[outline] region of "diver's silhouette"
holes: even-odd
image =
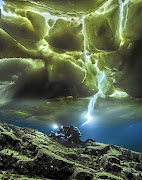
[[[54,138],[56,140],[62,143],[65,141],[67,143],[71,145],[84,145],[88,142],[90,141],[92,142],[96,142],[90,138],[89,137],[86,141],[82,141],[80,140],[81,134],[78,128],[74,126],[70,125],[72,126],[63,126],[63,125],[55,132],[51,131],[49,135],[49,136]]]

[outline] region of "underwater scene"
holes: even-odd
[[[141,21],[142,17],[142,0],[4,0],[0,0],[0,179],[19,180],[100,180],[142,180],[142,25]]]
[[[4,0],[0,2],[1,7],[0,16],[0,122],[11,124],[21,127],[27,127],[35,129],[48,135],[50,131],[56,131],[58,127],[62,125],[66,126],[71,125],[77,126],[81,133],[81,141],[91,138],[96,142],[115,145],[123,147],[133,151],[142,152],[142,28],[141,24],[142,14],[142,0],[101,0],[97,1],[91,0],[77,0]]]

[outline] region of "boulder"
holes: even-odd
[[[93,175],[91,173],[85,172],[75,172],[72,177],[73,177],[74,180],[92,180],[93,179]]]
[[[85,78],[86,70],[78,65],[74,63],[74,59],[70,56],[65,55],[65,56],[60,55],[56,53],[53,53],[53,58],[52,56],[50,61],[49,59],[47,62],[47,68],[48,72],[49,82],[54,82],[63,81],[63,82],[65,81],[69,83],[80,83],[78,84],[82,83],[84,78]]]
[[[82,26],[78,23],[74,21],[67,21],[62,19],[58,19],[54,25],[50,30],[48,34],[45,39],[47,40],[50,45],[56,48],[62,49],[68,51],[83,51],[84,47],[84,39],[82,33]]]
[[[95,54],[92,58],[92,60],[93,62],[95,58],[96,59],[98,60],[98,66],[100,70],[110,69],[111,72],[118,71],[123,61],[123,55],[118,51],[114,51],[112,52],[103,52]]]
[[[108,150],[109,152],[110,147],[106,145],[105,146],[101,146],[93,147],[95,146],[90,146],[85,149],[83,153],[86,154],[92,155],[99,156],[103,154],[107,154]]]
[[[8,58],[23,57],[30,57],[28,50],[21,45],[15,40],[7,33],[3,30],[0,27],[0,58]]]
[[[53,52],[51,52],[49,56],[49,59],[48,57],[46,63],[48,74],[48,79],[50,83],[58,83],[62,85],[60,86],[64,86],[61,84],[63,84],[68,87],[67,88],[73,96],[83,96],[92,95],[96,93],[97,92],[97,88],[95,82],[95,73],[94,75],[89,65],[86,66],[84,62],[80,59],[81,60],[75,60],[71,55],[65,54],[60,54]]]
[[[38,39],[40,40],[44,38],[47,33],[48,29],[48,27],[46,23],[46,19],[39,13],[28,10],[27,12],[26,10],[26,15],[28,19],[31,23],[35,31],[35,34],[37,38]]]
[[[27,76],[27,74],[31,75],[31,73],[39,71],[43,69],[44,68],[44,64],[42,60],[38,59],[37,60],[17,58],[11,58],[5,59],[7,58],[0,60],[0,81],[16,81],[21,78],[25,79],[24,78],[24,76]]]
[[[92,52],[97,52],[97,50],[114,51],[119,48],[119,38],[115,38],[117,37],[117,30],[119,18],[119,6],[115,5],[107,11],[107,9],[102,12],[98,10],[87,15],[84,20],[85,24],[85,39],[87,47],[87,51],[88,50]]]
[[[124,12],[127,13],[127,17],[124,25],[123,25],[124,27],[122,33],[123,38],[125,39],[129,39],[131,41],[138,40],[142,38],[142,32],[141,34],[142,30],[141,22],[142,16],[142,2],[141,0],[139,1],[130,1],[127,6],[126,4],[124,11],[125,10]]]
[[[37,42],[38,42],[43,39],[47,32],[47,26],[46,21],[44,17],[38,13],[37,13],[30,11],[26,11],[26,17],[23,17],[15,14],[9,15],[2,14],[2,16],[0,20],[0,27],[17,41],[19,42],[25,47],[29,49],[36,49],[37,47]]]
[[[1,85],[3,85],[3,90],[5,90],[7,95],[10,96],[9,98],[22,96],[21,97],[29,95],[30,96],[32,96],[37,95],[39,92],[39,88],[43,93],[45,86],[45,85],[47,82],[47,73],[45,70],[45,66],[42,60],[39,59],[35,60],[29,59],[15,58],[9,59],[11,58],[7,59],[2,59],[0,62],[1,66],[0,67],[0,77]],[[34,92],[33,90],[34,88]],[[12,92],[12,96],[11,94]]]
[[[142,77],[141,73],[142,71],[142,63],[141,58],[142,60],[142,40],[139,40],[134,43],[129,53],[129,54],[126,55],[123,60],[123,65],[121,70],[124,72],[122,77],[121,75],[118,82],[117,81],[117,86],[118,86],[130,95],[138,98],[142,97],[141,91],[142,89],[142,83],[141,85]]]

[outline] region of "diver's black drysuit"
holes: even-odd
[[[80,140],[81,134],[78,128],[74,126],[70,126],[66,132],[65,136],[66,136],[70,143],[81,144],[82,144],[82,141]]]
[[[57,132],[53,134],[55,135],[50,137],[54,137],[57,141],[58,140],[62,137],[64,137],[66,141],[70,144],[77,144],[84,145],[88,142],[90,141],[94,142],[96,141],[94,141],[90,138],[89,138],[85,141],[84,142],[80,140],[81,134],[78,128],[74,126],[61,126]]]

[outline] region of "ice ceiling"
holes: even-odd
[[[0,75],[1,103],[7,101],[10,97],[19,98],[31,97],[34,98],[53,98],[61,96],[87,97],[92,96],[90,104],[94,104],[98,96],[108,96],[125,97],[127,94],[134,97],[142,97],[142,27],[141,23],[142,15],[142,0],[77,0],[51,0],[5,0],[1,8],[0,29]]]

